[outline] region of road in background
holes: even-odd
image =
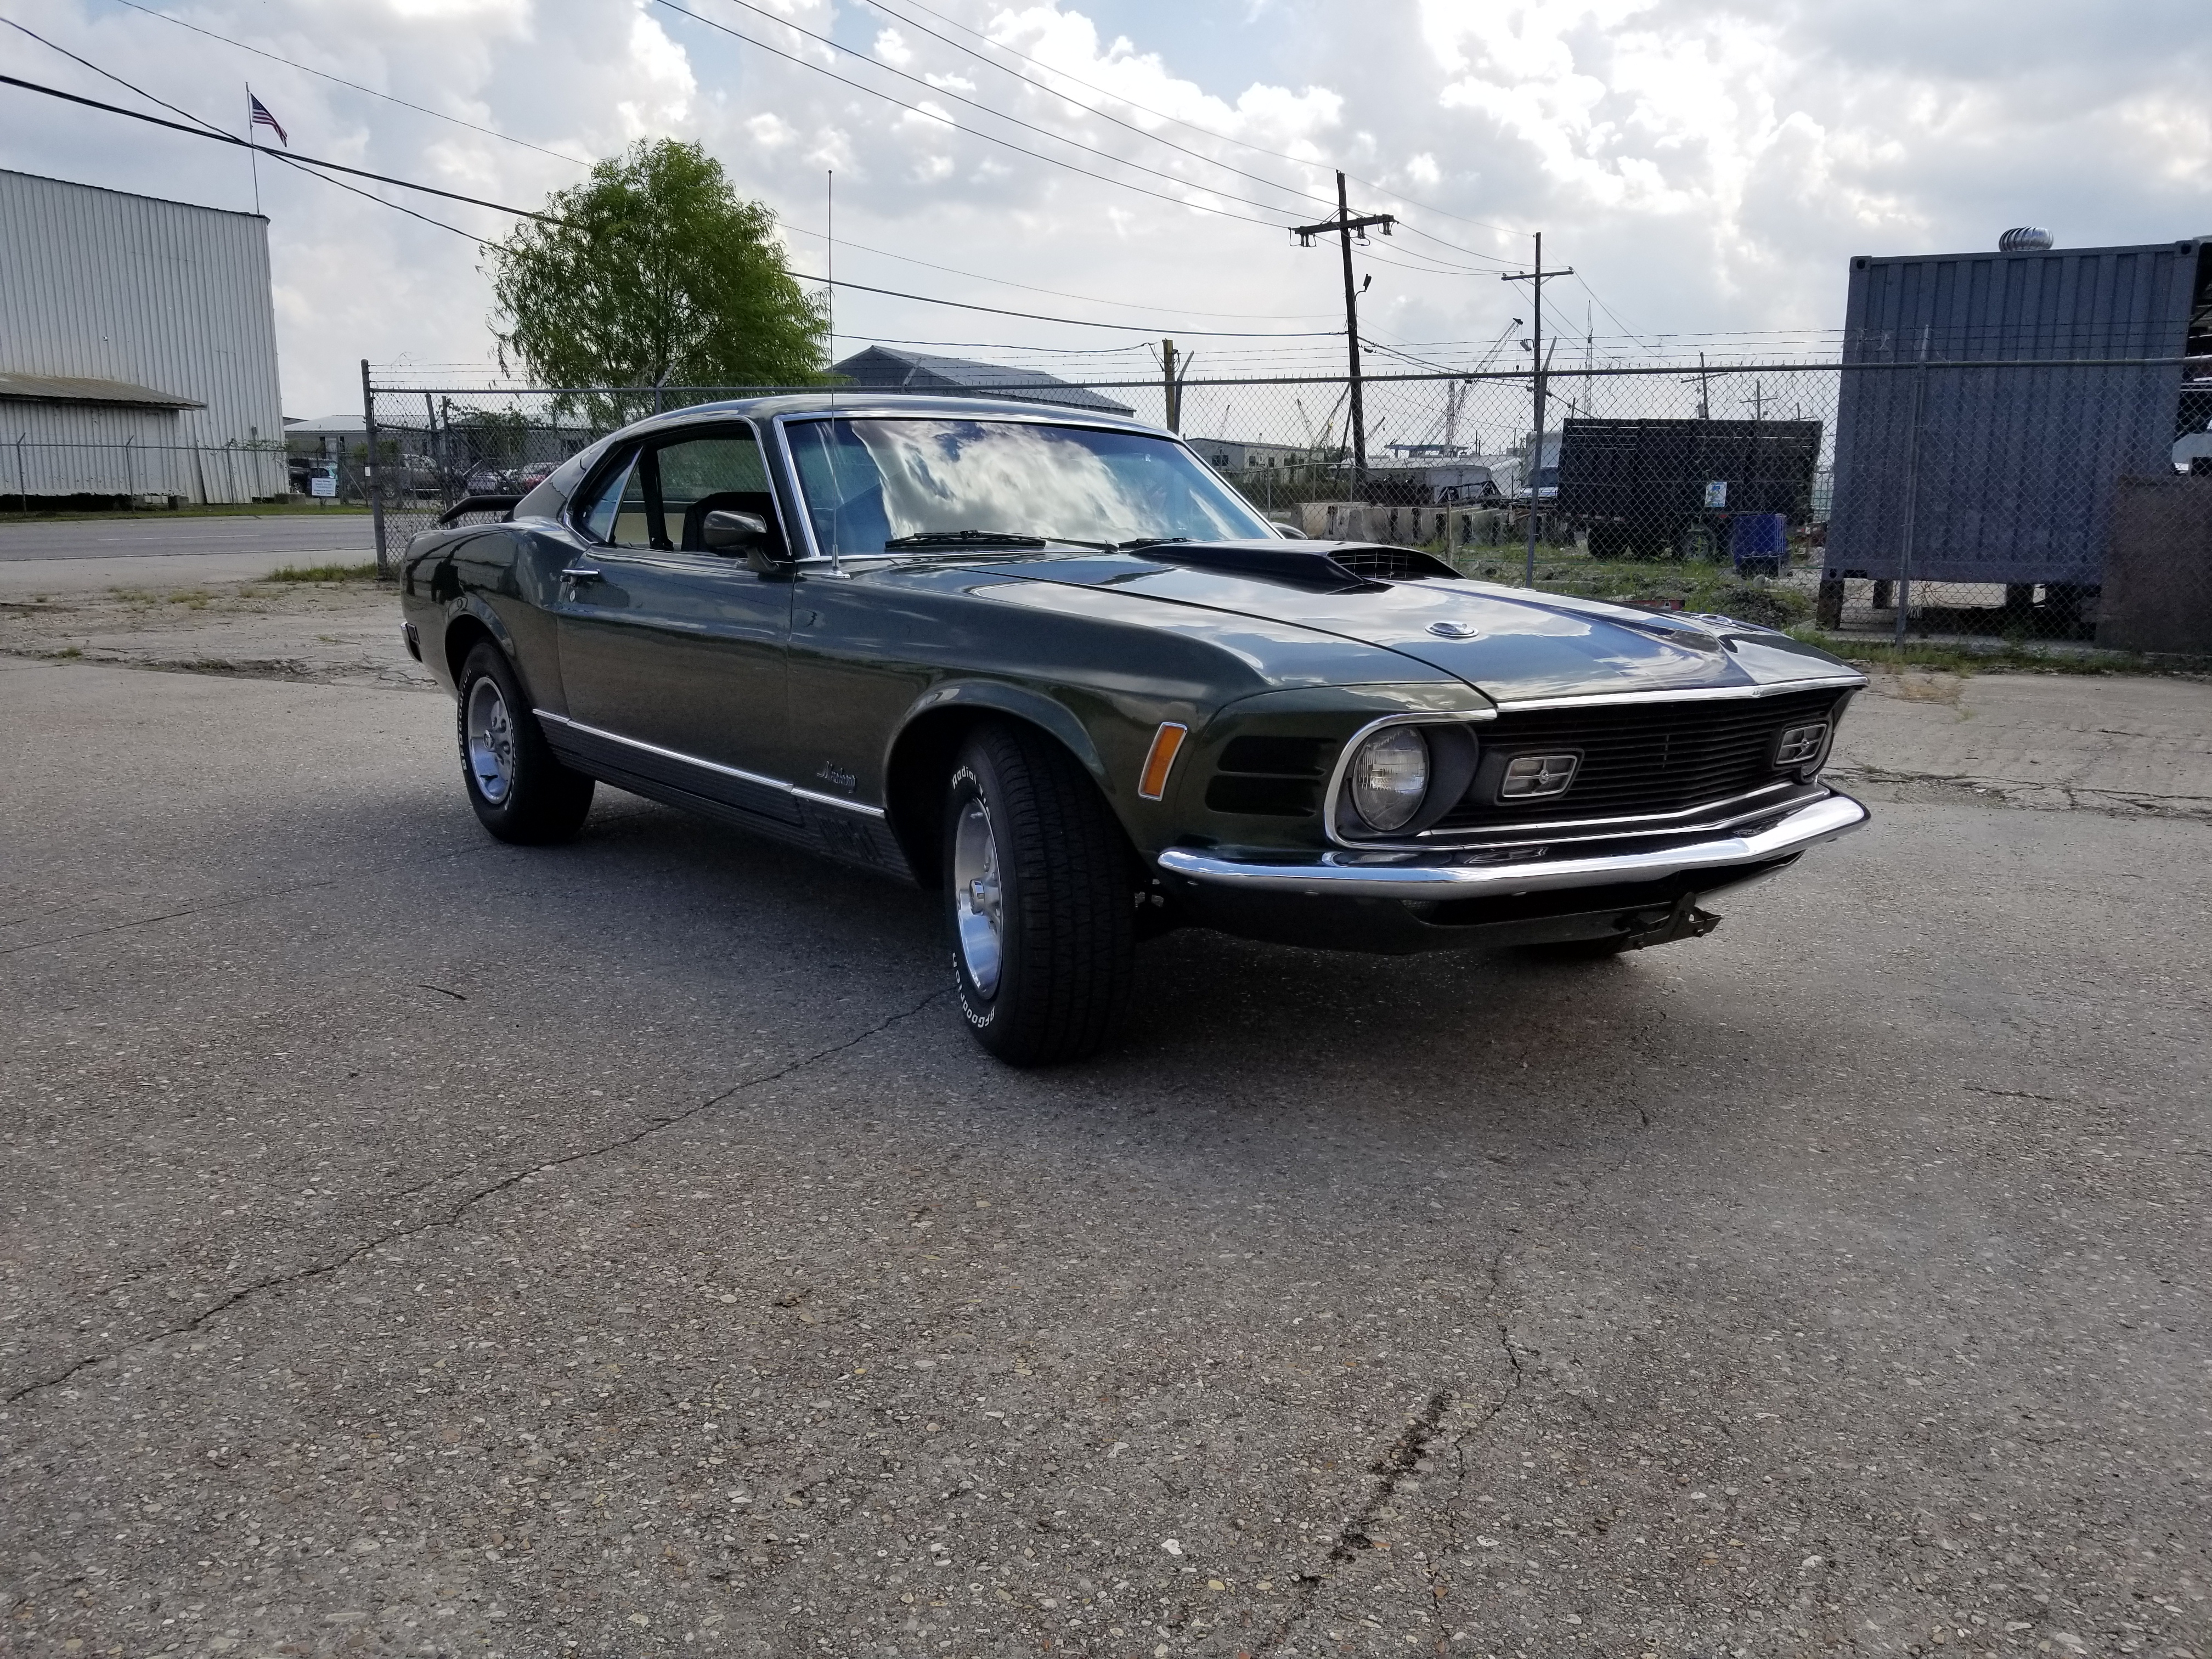
[[[100,592],[112,588],[165,587],[257,580],[287,564],[367,562],[374,557],[371,520],[365,514],[303,514],[222,517],[191,517],[151,514],[111,520],[10,523],[0,517],[0,597],[9,599]]]
[[[2205,1069],[2212,827],[2200,819],[1914,802],[1731,901],[1717,935],[1577,969],[1477,957],[1354,958],[1182,933],[1146,948],[1127,1040],[1095,1064],[1016,1073],[975,1048],[950,995],[936,901],[607,791],[576,844],[526,850],[487,840],[464,804],[446,699],[394,691],[0,659],[0,985],[6,1273],[0,1275],[0,1599],[22,1653],[1110,1655],[2198,1653],[2210,1627]]]
[[[0,514],[0,561],[169,557],[206,555],[360,551],[374,555],[372,520],[367,514],[306,514],[223,516],[149,514],[95,520],[11,522]]]

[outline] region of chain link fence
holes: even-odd
[[[2212,361],[2180,359],[1943,363],[1905,359],[1850,363],[1613,364],[1544,374],[1408,369],[1362,378],[1305,376],[1058,382],[979,377],[957,389],[1169,425],[1267,517],[1298,534],[1424,546],[1479,578],[1662,609],[1718,612],[1839,642],[1915,638],[2212,653]],[[382,383],[373,372],[363,381],[386,567],[415,533],[471,495],[515,495],[603,434],[653,411],[801,388],[546,389]]]

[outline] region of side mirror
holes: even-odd
[[[706,550],[725,556],[743,557],[749,568],[763,577],[782,577],[790,574],[777,557],[778,540],[763,515],[744,510],[719,509],[706,513],[700,525],[700,540]]]
[[[763,516],[755,513],[726,509],[708,512],[701,524],[701,541],[708,550],[734,556],[747,552],[751,546],[765,544],[769,538],[769,527]]]

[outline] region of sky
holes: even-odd
[[[835,172],[836,275],[848,282],[1060,319],[1030,320],[845,289],[836,301],[839,355],[875,340],[1042,351],[1060,372],[1146,373],[1146,340],[1171,335],[1207,369],[1341,361],[1341,273],[1334,246],[1301,248],[1289,228],[1327,216],[1341,167],[1355,210],[1399,216],[1358,254],[1364,335],[1444,362],[1526,362],[1528,285],[1498,281],[1533,254],[1577,273],[1547,286],[1547,328],[1595,336],[1600,357],[1733,337],[1813,340],[1839,327],[1850,256],[1989,248],[2008,225],[2042,224],[2065,246],[2154,242],[2212,230],[2212,9],[2201,0],[0,0],[0,15],[192,116],[242,133],[248,82],[301,152],[520,207],[580,180],[590,161],[664,134],[699,142],[778,217],[794,271],[826,274],[829,174]],[[421,367],[489,363],[495,322],[479,242],[514,222],[498,211],[368,185],[443,228],[264,160],[258,197],[269,227],[285,410],[302,417],[357,409],[360,361]],[[224,208],[254,209],[254,171],[244,152],[0,87],[0,167]],[[15,29],[0,29],[4,73],[136,108],[154,105]]]

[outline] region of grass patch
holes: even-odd
[[[2212,670],[2212,659],[2159,656],[2086,647],[2049,647],[2039,648],[2014,642],[1994,641],[1986,646],[1936,641],[1882,642],[1846,635],[1832,635],[1808,625],[1786,629],[1794,637],[1859,665],[1966,675],[1981,672],[2030,672],[2082,675],[2131,674],[2203,674]]]
[[[54,653],[57,658],[64,659],[76,659],[81,658],[83,654],[82,648],[76,646],[69,646]]]
[[[330,563],[303,566],[284,565],[269,574],[264,580],[276,582],[338,582],[376,580],[378,572],[374,561],[355,564]]]
[[[1535,563],[1535,588],[1547,592],[1634,605],[1726,615],[1761,626],[1788,629],[1809,623],[1815,609],[1813,596],[1765,579],[1739,577],[1731,563],[1697,560],[1597,561],[1571,547],[1540,544]],[[1502,546],[1496,550],[1455,550],[1448,556],[1463,575],[1519,586],[1526,574],[1525,552]]]

